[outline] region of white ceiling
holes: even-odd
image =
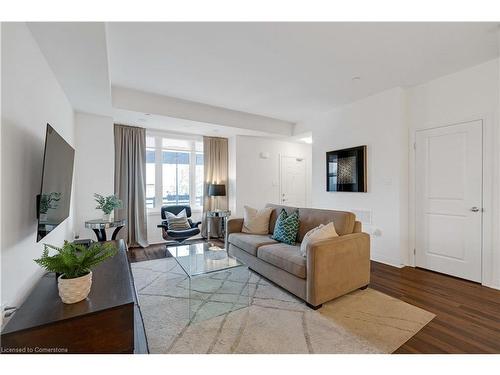
[[[498,55],[497,36],[498,28],[496,23],[107,23],[107,34],[111,84],[117,85],[295,122],[300,121],[319,111],[326,111],[338,106],[393,87],[415,85],[486,61]],[[355,76],[361,77],[360,81],[352,82]]]

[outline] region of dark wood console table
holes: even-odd
[[[147,342],[130,266],[127,257],[127,247],[123,240],[113,241],[120,251],[114,256],[93,269],[93,280],[91,292],[86,300],[73,304],[67,305],[62,302],[58,294],[57,281],[54,274],[48,273],[38,282],[31,293],[4,328],[1,335],[1,351],[5,353],[148,353]]]

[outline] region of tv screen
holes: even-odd
[[[37,242],[43,238],[53,230],[69,216],[72,184],[74,156],[74,149],[47,123],[42,175],[41,191],[37,198],[37,207],[38,225]]]

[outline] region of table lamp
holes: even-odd
[[[208,196],[212,197],[225,196],[226,196],[226,188],[225,184],[209,184],[208,189]],[[218,208],[216,205],[215,210],[218,210]]]

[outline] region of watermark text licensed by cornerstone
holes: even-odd
[[[60,347],[9,347],[5,348],[0,346],[0,353],[3,354],[51,354],[64,353],[68,353],[68,348]]]

